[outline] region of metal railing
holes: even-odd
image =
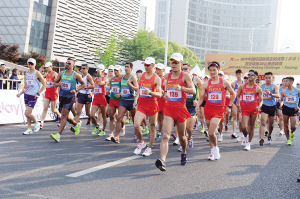
[[[6,79],[0,79],[0,90],[22,90],[24,88],[25,84],[23,80]]]

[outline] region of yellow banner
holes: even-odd
[[[207,68],[209,63],[213,61],[216,61],[220,63],[220,67],[222,71],[226,74],[235,74],[236,69],[241,69],[245,73],[252,69],[256,71],[261,75],[267,72],[271,72],[276,75],[300,75],[300,69],[299,71],[300,63],[300,53],[250,53],[248,54],[206,54],[206,63],[205,61],[206,72],[208,72]]]

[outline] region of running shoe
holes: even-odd
[[[200,127],[200,125],[198,123],[195,128],[195,131],[198,131]]]
[[[232,133],[231,138],[237,138],[237,137],[236,133]]]
[[[52,138],[55,142],[59,142],[60,140],[60,136],[57,132],[56,134],[50,134],[50,138]]]
[[[98,134],[97,133],[99,126],[98,128],[94,127],[93,130],[92,135]],[[94,126],[94,125],[93,124],[93,126]]]
[[[279,134],[280,135],[285,135],[285,133],[282,129]]]
[[[75,129],[73,125],[71,128],[70,126],[70,132],[71,130],[74,134],[75,133]]]
[[[205,132],[205,128],[202,128],[200,132],[200,133],[204,133]]]
[[[216,160],[220,159],[221,156],[220,155],[218,146],[214,147],[214,157]]]
[[[228,127],[229,126],[225,125],[225,131],[228,131]]]
[[[246,146],[247,142],[247,139],[244,139],[241,143],[242,146]]]
[[[129,119],[129,123],[132,124],[133,124],[133,120],[131,119]]]
[[[139,140],[136,135],[134,135],[134,139],[133,142],[135,143],[139,141]]]
[[[242,141],[244,137],[243,133],[240,133],[240,135],[237,139],[238,142],[241,142]]]
[[[40,128],[42,131],[43,127],[43,123],[40,123]]]
[[[152,149],[149,147],[148,146],[142,155],[145,156],[150,156],[152,153]]]
[[[257,128],[259,128],[259,123],[256,123],[255,126]]]
[[[182,152],[182,147],[181,145],[178,149],[179,152]]]
[[[31,129],[27,129],[24,133],[23,131],[23,135],[26,135],[33,134],[33,131]]]
[[[116,136],[112,136],[111,139],[111,141],[117,144],[120,144],[119,138]]]
[[[176,139],[176,135],[177,134],[173,133],[170,135],[172,136],[175,141]]]
[[[90,118],[88,118],[86,125],[90,125]]]
[[[206,137],[208,137],[208,133],[205,129],[204,133]]]
[[[268,136],[268,144],[271,144],[272,141],[271,136]]]
[[[207,137],[206,141],[209,142],[209,139]]]
[[[267,137],[269,132],[267,131],[265,131],[265,137]]]
[[[105,135],[105,131],[102,129],[98,129],[98,133],[99,131],[98,136],[104,136]]]
[[[223,141],[223,134],[219,134],[218,137],[218,141],[221,142]]]
[[[134,155],[135,154],[137,155],[141,153],[142,149],[146,147],[146,143],[144,141],[143,143],[139,143],[137,147],[134,151]]]
[[[123,128],[121,128],[120,135],[122,137],[126,136],[125,135],[125,124]]]
[[[111,138],[115,136],[112,134],[108,135],[108,137],[104,140],[108,141],[111,141]]]
[[[58,122],[57,126],[60,127],[61,121],[61,117],[58,117]]]
[[[291,135],[291,140],[294,140],[294,133],[289,134]]]
[[[155,162],[156,167],[162,171],[166,171],[166,166],[165,162],[161,159],[157,159],[156,164]]]
[[[176,138],[174,142],[173,141],[173,145],[179,145],[180,141],[179,143],[179,138]]]
[[[155,140],[157,140],[161,139],[161,133],[157,133]]]
[[[147,135],[147,133],[146,128],[144,129],[142,129],[142,135]]]
[[[208,160],[214,160],[214,154],[210,154],[210,157],[209,155]]]
[[[250,148],[250,143],[248,142],[245,147],[244,150],[249,151],[250,151],[251,147]]]
[[[81,122],[78,122],[77,124],[77,128],[76,126],[74,127],[75,131],[75,136],[78,136],[80,132]]]
[[[278,121],[278,117],[276,115],[275,120],[277,123]]]
[[[263,147],[264,141],[264,139],[260,139],[259,143],[261,147],[262,145]]]
[[[126,121],[126,124],[128,124],[130,123],[129,119],[126,119],[125,123]]]
[[[40,123],[38,121],[34,126],[34,131],[33,129],[34,133],[37,133],[40,129]]]
[[[287,145],[291,146],[292,145],[292,141],[291,140],[287,140]]]
[[[149,134],[149,130],[148,127],[145,127],[145,131],[144,129],[143,135]]]
[[[186,154],[181,154],[181,165],[186,165],[187,163],[187,161]]]
[[[188,146],[189,148],[193,148],[193,139],[192,138],[188,140]]]

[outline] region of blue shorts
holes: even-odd
[[[197,114],[195,110],[196,107],[194,106],[188,106],[186,107],[191,116],[193,116],[197,115]]]
[[[129,111],[131,111],[135,109],[133,106],[134,100],[123,100],[123,98],[120,102],[120,106],[121,106],[128,110]]]
[[[59,112],[61,112],[63,108],[64,108],[70,111],[72,108],[75,101],[75,97],[69,97],[59,96]]]
[[[92,102],[92,98],[89,98],[88,95],[90,94],[86,94],[78,93],[77,96],[77,102],[80,104],[90,104]]]
[[[35,96],[24,94],[24,103],[29,107],[34,108],[37,101],[37,97],[35,100]]]

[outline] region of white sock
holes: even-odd
[[[211,154],[214,154],[214,148],[211,149]]]
[[[60,139],[60,134],[58,132],[57,134]]]

